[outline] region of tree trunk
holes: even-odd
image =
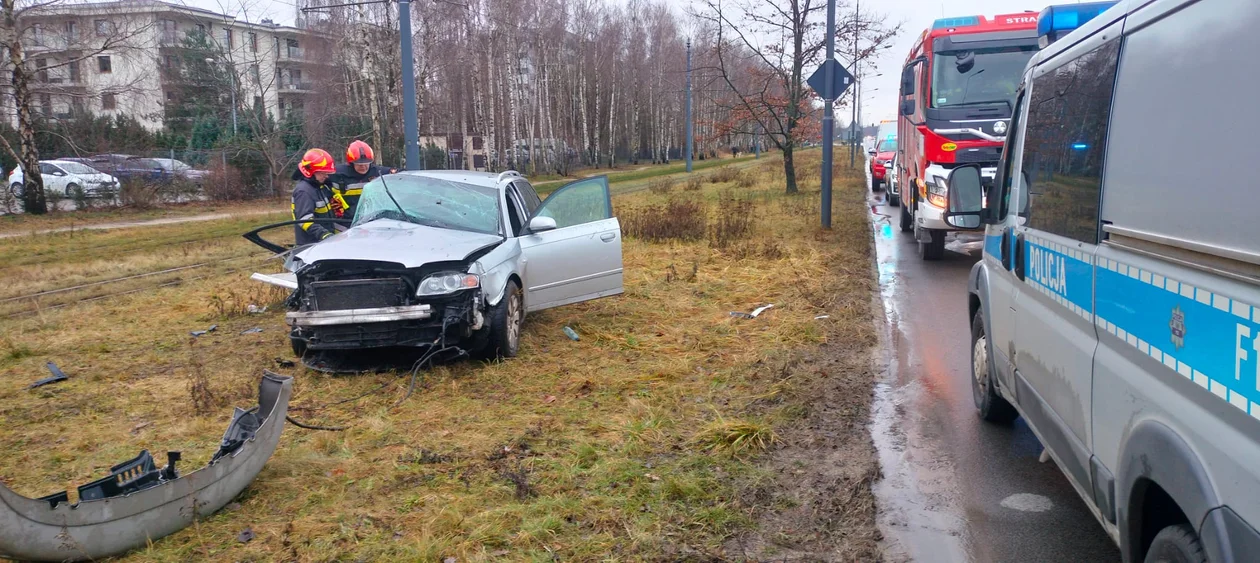
[[[3,42],[9,53],[10,64],[13,68],[11,78],[15,107],[17,111],[20,148],[19,163],[24,171],[24,187],[23,206],[26,213],[35,214],[45,214],[48,210],[43,187],[43,182],[39,167],[39,156],[37,150],[30,106],[31,98],[29,87],[30,77],[24,64],[24,55],[21,43],[21,30],[15,16],[15,0],[0,0],[0,8],[3,12]]]
[[[797,194],[798,192],[794,164],[794,148],[793,144],[790,140],[784,144],[783,149],[784,167],[785,171],[786,189],[786,194]]]

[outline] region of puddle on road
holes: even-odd
[[[925,393],[932,394],[922,383],[903,372],[909,365],[908,348],[901,345],[903,334],[900,323],[903,313],[895,296],[901,293],[903,281],[897,270],[900,247],[895,241],[890,216],[878,212],[878,205],[883,204],[881,194],[872,194],[872,228],[877,238],[877,263],[880,288],[879,305],[883,312],[880,334],[880,364],[884,367],[875,390],[870,426],[883,476],[874,487],[879,509],[878,523],[883,534],[886,553],[890,561],[967,561],[966,536],[966,521],[959,506],[954,470],[948,456],[922,446],[932,442],[917,435],[921,426],[917,421],[909,420],[912,410],[909,405]],[[970,245],[970,241],[959,241],[958,245]]]

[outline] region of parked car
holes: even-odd
[[[286,274],[253,274],[253,279],[292,289],[287,316],[294,353],[304,357],[307,351],[402,347],[433,349],[455,347],[469,353],[497,357],[515,357],[526,313],[622,293],[623,284],[620,224],[613,215],[607,177],[586,178],[565,185],[541,200],[527,180],[515,172],[495,173],[458,171],[411,171],[388,175],[365,184],[352,227],[318,243],[290,250]],[[263,230],[299,223],[291,221],[257,229],[245,236],[269,250],[282,252],[287,249],[257,236]]]
[[[879,141],[875,148],[868,153],[871,156],[870,161],[871,189],[874,190],[880,187],[886,180],[896,148],[896,142],[895,138],[887,138]]]
[[[64,160],[46,160],[39,163],[45,189],[70,197],[75,195],[76,190],[81,189],[88,197],[111,197],[117,193],[119,182],[117,178],[76,161]],[[9,173],[8,184],[11,193],[16,197],[22,197],[24,188],[24,173],[20,165]]]
[[[209,176],[209,171],[205,170],[196,169],[182,161],[177,159],[165,158],[152,158],[151,160],[163,169],[164,174],[173,178],[183,180],[196,185],[201,186]]]
[[[984,228],[984,253],[968,279],[973,395],[980,418],[1003,425],[1021,417],[1120,551],[1123,562],[1256,561],[1260,553],[1260,249],[1253,206],[1244,203],[1255,195],[1251,133],[1260,125],[1260,110],[1237,82],[1260,48],[1260,3],[1238,0],[1184,0],[1163,2],[1123,2],[1093,18],[1106,4],[1078,4],[1048,7],[1038,18],[1043,50],[1032,56],[1018,82],[1010,127],[995,182],[987,185],[979,162],[953,167],[946,178],[945,220],[956,229]],[[1208,199],[1199,192],[1204,161],[1220,163],[1212,178],[1221,191]],[[1185,143],[1170,157],[1168,131],[1185,138],[1212,136],[1217,143]],[[1203,108],[1229,108],[1229,128],[1203,118]]]
[[[898,207],[900,204],[900,190],[897,180],[899,176],[898,171],[898,152],[894,150],[892,159],[886,171],[887,197],[888,204],[893,207]]]

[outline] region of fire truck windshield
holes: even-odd
[[[961,51],[935,53],[932,81],[932,107],[939,108],[1005,102],[1012,102],[1026,64],[1036,51],[1034,47],[1012,49]]]

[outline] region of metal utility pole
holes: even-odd
[[[403,72],[402,91],[404,114],[405,149],[406,169],[415,170],[421,167],[418,133],[414,59],[412,40],[410,5],[410,0],[399,0],[399,10],[402,68]]]
[[[834,130],[834,100],[828,96],[824,105],[824,115],[822,119],[823,152],[822,157],[821,186],[821,224],[824,229],[831,229],[832,185]],[[835,41],[835,0],[827,0],[826,51],[826,56],[828,60],[834,59]],[[831,84],[834,80],[834,65],[826,65],[824,69],[826,82]]]
[[[685,168],[688,173],[692,172],[693,166],[693,138],[692,105],[691,42],[689,37],[686,42],[686,84],[685,117],[686,125],[685,129],[686,139],[685,160],[686,164]]]
[[[857,107],[860,102],[860,71],[858,64],[858,12],[860,0],[855,1],[854,24],[853,56],[854,72],[858,78],[855,90],[853,107],[851,108],[852,114],[850,141],[850,168],[855,167],[855,159],[859,137],[860,128],[859,128]]]
[[[232,109],[232,123],[233,137],[237,136],[238,126],[237,106],[236,95],[236,85],[235,68],[234,63],[229,61],[229,67],[230,85]]]

